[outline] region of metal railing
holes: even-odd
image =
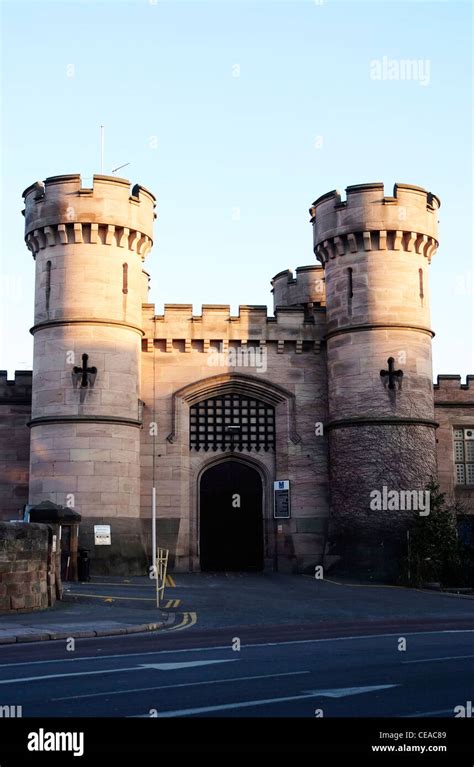
[[[160,602],[163,600],[166,583],[167,570],[169,553],[169,549],[157,548],[156,553],[156,593],[157,607],[160,608]]]

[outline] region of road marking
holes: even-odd
[[[431,589],[426,589],[416,588],[409,586],[401,586],[389,584],[363,584],[339,582],[328,578],[323,578],[324,582],[344,587],[367,588],[377,588],[400,589],[423,593],[438,594],[438,595],[464,597],[474,599],[472,595],[461,594],[443,591],[439,591]],[[317,580],[313,575],[303,574],[303,577],[310,578]]]
[[[188,613],[183,613],[183,617],[181,623],[177,624],[174,628],[174,630],[180,629],[186,627],[187,624],[189,620]]]
[[[419,713],[413,714],[402,714],[401,719],[416,719],[419,717],[432,716],[436,716],[439,714],[451,714],[451,716],[454,716],[454,708],[440,708],[436,711],[422,711],[420,715]]]
[[[425,712],[404,715],[400,718],[415,718],[432,716],[440,714],[444,714],[448,713],[449,714],[454,715],[454,709],[443,709],[445,710],[440,710]]]
[[[424,659],[414,660],[402,661],[403,664],[424,663],[439,661],[452,660],[463,659],[474,658],[474,655],[470,655],[456,656],[451,656],[439,657]]]
[[[119,669],[108,669],[96,671],[90,671],[67,673],[61,673],[49,675],[36,676],[4,680],[0,680],[1,685],[34,681],[39,681],[58,678],[85,676],[94,675],[136,671],[140,670],[140,666],[138,664],[137,666]]]
[[[167,601],[167,603],[161,608],[164,609],[176,608],[180,605],[181,601],[180,599],[171,599]]]
[[[164,685],[152,687],[127,689],[96,693],[78,695],[49,699],[52,701],[69,700],[73,700],[77,698],[83,698],[102,697],[114,695],[120,695],[130,693],[159,690],[164,689],[170,689],[174,690],[175,688],[199,686],[204,685],[217,684],[237,681],[245,681],[259,679],[272,678],[301,675],[306,674],[311,674],[311,671],[297,671],[293,672],[288,672],[273,674],[258,675],[210,680],[176,684],[177,685]]]
[[[119,653],[108,655],[85,656],[70,658],[60,658],[48,660],[12,662],[0,664],[0,668],[5,667],[12,668],[18,666],[27,666],[63,663],[93,661],[108,659],[154,656],[165,654],[176,654],[196,652],[208,652],[220,650],[229,650],[229,645],[223,645],[165,650],[130,653]],[[340,637],[300,640],[289,640],[281,642],[241,644],[246,649],[271,646],[276,647],[297,644],[310,644],[366,639],[376,639],[388,637],[400,637],[400,632],[396,633],[388,633],[344,637]],[[429,635],[474,633],[474,629],[460,629],[458,630],[445,630],[418,632],[404,632],[402,636],[422,636]],[[116,637],[100,637],[101,641],[107,639],[116,639]],[[23,644],[13,646],[24,648]],[[9,644],[9,648],[14,647]]]
[[[100,670],[96,671],[89,671],[36,676],[4,680],[0,680],[0,685],[9,684],[60,678],[106,674],[127,672],[134,671],[136,672],[142,670],[152,668],[165,671],[170,670],[176,670],[182,668],[238,661],[240,658],[232,658],[228,659],[221,659],[205,661],[200,661],[154,664],[138,664],[133,667]]]
[[[125,581],[122,583],[113,583],[90,581],[80,583],[87,583],[88,586],[93,585],[106,586],[107,588],[112,587],[122,587],[127,586],[125,587],[140,588],[145,588],[144,584],[137,583],[133,583],[129,581]],[[68,591],[68,587],[66,587],[64,591]]]
[[[193,667],[217,664],[239,661],[239,658],[230,658],[228,659],[217,659],[198,661],[179,662],[171,663],[145,664],[140,664],[140,667],[145,668],[151,668],[168,671],[169,670],[176,670]]]
[[[151,601],[156,602],[156,598],[130,597],[114,596],[113,598],[108,595],[102,595],[92,594],[81,592],[72,592],[68,591],[67,594],[75,596],[85,596],[91,598],[103,599],[105,601],[119,600],[134,601]]]
[[[344,697],[368,692],[378,690],[391,688],[400,686],[394,684],[367,687],[353,688],[343,688],[339,690],[317,690],[305,691],[298,695],[247,701],[225,704],[163,712],[157,714],[158,718],[166,718],[190,715],[215,711],[251,707],[305,699],[315,697]],[[138,717],[132,718],[143,718],[143,714]]]
[[[385,685],[360,686],[345,688],[338,688],[323,690],[312,691],[323,697],[334,698],[341,698],[361,694],[378,690],[386,689],[401,686],[398,684],[387,684]]]
[[[197,623],[197,612],[183,612],[183,618],[182,622],[175,626],[170,627],[169,629],[164,631],[167,633],[174,631],[181,630],[189,628]]]

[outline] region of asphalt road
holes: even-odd
[[[240,650],[236,650],[238,633],[221,629],[217,631],[149,634],[123,637],[76,640],[74,651],[67,651],[65,641],[6,646],[0,650],[0,705],[22,706],[22,716],[109,717],[262,717],[342,717],[381,717],[454,716],[454,708],[474,699],[474,631],[467,629],[415,631],[322,638],[309,625],[297,640],[293,635],[283,636],[276,626],[271,637],[254,628],[242,633]],[[406,639],[406,650],[399,650],[401,637]]]
[[[415,627],[474,628],[474,598],[444,594],[434,591],[410,589],[372,584],[360,585],[328,579],[320,580],[307,576],[286,575],[278,573],[253,574],[247,573],[180,573],[172,576],[166,589],[162,605],[167,613],[175,614],[175,624],[183,623],[183,618],[198,629],[216,629],[239,626],[306,626],[318,624],[322,629],[334,624],[339,628],[343,623],[350,627],[383,623],[388,626],[411,625]],[[108,579],[94,578],[92,583],[68,584],[69,593],[77,595],[77,604],[90,605],[87,609],[95,608],[100,605],[101,615],[111,619],[135,615],[137,620],[151,620],[157,616],[153,581],[140,577]],[[55,612],[58,621],[70,602],[58,603]],[[16,616],[18,621],[27,622],[29,617]],[[43,616],[38,612],[34,619],[43,620]]]

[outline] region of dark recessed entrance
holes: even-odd
[[[202,570],[228,571],[255,571],[263,569],[263,552],[262,483],[259,473],[254,469],[240,462],[231,460],[220,463],[206,470],[201,479],[200,488],[200,562]]]

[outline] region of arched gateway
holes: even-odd
[[[257,470],[237,460],[225,460],[207,469],[201,476],[200,487],[200,562],[202,570],[221,571],[258,571],[263,569],[264,546],[263,541],[263,519],[262,508],[263,490],[261,477]]]

